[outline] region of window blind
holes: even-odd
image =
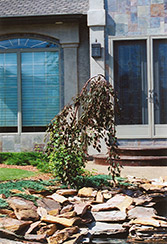
[[[4,54],[0,54],[0,126],[3,127],[13,127],[17,126],[17,54],[15,53],[2,53]]]
[[[59,51],[53,51],[51,52],[37,52],[21,53],[21,69],[22,91],[22,122],[23,126],[46,126],[50,121],[59,111],[60,106],[59,73]]]

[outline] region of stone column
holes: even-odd
[[[78,76],[77,57],[77,52],[78,44],[63,44],[62,47],[64,50],[64,103],[65,105],[72,101],[70,99],[78,94]]]
[[[90,44],[90,73],[91,77],[95,76],[99,74],[105,75],[105,35],[106,17],[106,13],[104,7],[104,0],[89,0],[88,22],[90,38],[89,42]],[[96,42],[101,44],[102,52],[102,54],[100,58],[93,58],[92,55],[91,44]],[[93,147],[93,146],[88,147],[88,152],[90,155],[94,155],[99,154]],[[104,141],[103,140],[101,141],[102,145],[102,153],[106,153],[107,152]]]
[[[90,37],[90,71],[91,77],[97,75],[97,74],[101,74],[105,75],[105,31],[106,19],[106,15],[104,7],[104,0],[89,0],[88,22]],[[102,48],[102,54],[101,58],[92,58],[91,48],[91,44],[96,42],[97,41],[97,43],[100,43]]]

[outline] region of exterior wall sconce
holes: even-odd
[[[96,42],[91,44],[92,53],[92,57],[95,58],[101,58],[101,44]]]

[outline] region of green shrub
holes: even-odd
[[[10,197],[11,196],[16,196],[21,197],[34,202],[36,205],[36,201],[38,198],[37,196],[25,194],[24,191],[24,189],[33,189],[37,191],[39,191],[46,190],[46,186],[50,186],[55,185],[55,181],[57,180],[42,181],[44,180],[39,181],[25,180],[21,180],[19,181],[11,181],[3,183],[0,183],[0,195],[3,194],[7,197],[6,198]],[[4,208],[8,207],[8,204],[4,199],[0,198],[0,208]],[[23,193],[15,194],[11,192],[12,189],[16,189],[22,191]]]
[[[103,187],[111,187],[112,185],[112,177],[109,175],[97,175],[93,176],[78,176],[74,178],[75,185],[76,185],[78,189],[84,187],[91,187],[99,189]]]
[[[55,141],[56,143],[57,141],[57,145],[54,149],[54,152],[49,155],[48,157],[50,161],[49,164],[49,169],[55,177],[58,177],[61,182],[67,184],[71,184],[72,187],[74,183],[73,179],[77,176],[75,175],[81,175],[83,171],[82,172],[82,167],[84,167],[84,163],[82,157],[83,152],[79,150],[78,151],[77,144],[73,149],[64,147],[63,145],[58,146],[58,141],[61,139],[59,138],[55,139]],[[72,163],[72,168],[71,166]]]
[[[44,153],[40,152],[13,152],[11,153],[7,152],[3,152],[1,153],[0,154],[0,163],[2,163],[10,165],[21,165],[19,166],[31,165],[36,167],[41,170],[45,172],[48,170],[48,159],[46,155]]]
[[[0,209],[3,208],[9,207],[8,206],[8,202],[7,204],[6,200],[0,198]]]
[[[24,189],[33,189],[37,191],[39,191],[46,190],[46,186],[56,185],[55,184],[55,180],[43,181],[44,180],[39,181],[25,180],[22,180],[18,181],[11,181],[3,183],[0,183],[0,194],[4,194],[7,197],[11,196],[12,192],[11,194],[10,190],[15,189],[17,189],[21,191],[24,191]]]
[[[83,187],[91,187],[99,189],[102,189],[104,187],[112,187],[114,182],[111,175],[85,175],[83,176],[78,176],[74,178],[75,186],[79,189]],[[117,182],[117,185],[125,187],[126,187],[133,185],[129,183],[127,179],[128,178],[119,177],[115,177],[115,181]]]

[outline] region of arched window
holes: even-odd
[[[17,38],[0,41],[0,132],[26,132],[45,131],[47,125],[50,121],[60,110],[60,46],[56,43],[30,38]]]

